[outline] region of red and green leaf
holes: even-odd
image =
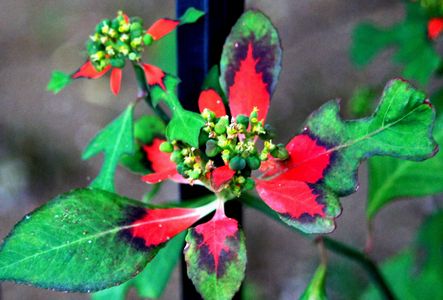
[[[150,164],[153,173],[143,176],[142,180],[148,183],[152,184],[160,182],[169,179],[180,183],[187,182],[176,170],[176,164],[170,160],[170,154],[160,151],[159,147],[161,143],[165,141],[159,138],[154,138],[152,143],[149,145],[142,146],[146,154],[146,157]]]
[[[145,32],[151,35],[154,41],[160,39],[174,30],[180,25],[197,22],[196,21],[205,14],[201,11],[191,7],[181,16],[179,20],[175,20],[166,18],[159,19]]]
[[[220,82],[223,89],[229,100],[229,104],[232,116],[240,114],[249,115],[254,107],[258,107],[259,120],[266,118],[270,102],[270,98],[275,88],[281,67],[281,56],[282,52],[280,42],[277,31],[267,17],[260,12],[256,11],[248,11],[242,15],[233,28],[224,45],[221,62],[221,71]]]
[[[419,161],[433,156],[438,148],[432,136],[434,117],[434,110],[424,94],[412,88],[408,83],[401,80],[393,80],[386,87],[376,112],[369,118],[346,121],[342,120],[339,114],[339,105],[337,101],[328,102],[310,116],[302,133],[294,138],[286,147],[291,157],[285,162],[276,161],[266,164],[268,168],[261,179],[257,181],[257,189],[260,195],[268,205],[276,210],[285,222],[306,232],[331,232],[334,228],[334,219],[340,212],[338,197],[349,195],[357,189],[357,170],[361,161],[373,156],[392,156],[398,158]]]
[[[211,300],[211,299],[218,300],[231,299],[240,286],[243,279],[246,265],[246,252],[243,233],[238,227],[238,221],[227,217],[220,208],[209,222],[199,225],[189,230],[186,240],[187,244],[184,251],[188,275],[204,299]]]
[[[164,90],[165,90],[165,86],[163,81],[165,76],[165,73],[159,68],[153,65],[147,64],[142,64],[142,68],[143,68],[147,83],[149,86],[153,86],[157,85],[159,86]]]
[[[72,76],[73,79],[82,78],[93,79],[97,79],[101,77],[111,69],[110,65],[106,67],[101,71],[97,71],[91,62],[89,60],[81,66]]]
[[[153,208],[136,201],[98,189],[87,188],[76,190],[60,195],[24,218],[15,227],[5,240],[0,250],[0,280],[9,281],[62,291],[77,292],[88,292],[100,290],[125,282],[140,272],[170,238],[189,227],[195,221],[208,214],[216,208],[217,202],[213,202],[197,208]]]

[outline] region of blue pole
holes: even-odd
[[[231,29],[244,10],[244,0],[176,0],[176,10],[177,16],[181,16],[190,6],[205,12],[204,18],[198,22],[192,25],[179,27],[177,32],[178,76],[181,80],[178,91],[179,98],[184,108],[193,111],[198,111],[198,99],[203,81],[207,73],[212,66],[219,64],[223,45]],[[185,263],[182,260],[182,299],[187,300],[195,300],[202,299],[187,276]],[[199,187],[192,187],[188,185],[181,185],[180,190],[182,200],[191,199],[204,195],[208,193],[206,189]],[[226,212],[228,216],[235,218],[241,222],[242,213],[240,203],[235,201],[231,201],[227,203]],[[240,299],[239,292],[233,299]]]

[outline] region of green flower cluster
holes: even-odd
[[[144,45],[152,43],[152,37],[146,33],[147,38],[145,38],[145,31],[143,28],[143,20],[137,17],[130,18],[121,11],[119,11],[117,17],[112,20],[108,19],[104,19],[96,26],[95,31],[90,37],[87,43],[87,50],[90,60],[98,71],[101,71],[105,68],[110,65],[117,68],[124,68],[126,58],[132,61],[140,61]]]
[[[258,110],[255,108],[249,116],[243,115],[239,115],[234,119],[230,121],[228,116],[217,118],[212,111],[205,109],[202,113],[202,117],[205,119],[206,123],[202,130],[200,137],[200,149],[194,148],[177,141],[165,142],[160,146],[160,151],[172,153],[171,160],[177,164],[177,171],[184,177],[191,181],[196,180],[207,181],[210,173],[215,168],[224,165],[228,165],[231,170],[235,171],[235,175],[227,185],[227,186],[235,195],[239,196],[243,190],[248,190],[254,188],[254,181],[250,178],[252,171],[259,169],[262,162],[268,160],[269,156],[282,160],[287,159],[289,155],[283,144],[274,144],[272,140],[276,134],[273,129],[269,124],[263,125],[263,122],[258,120]],[[257,140],[263,141],[263,146],[260,151],[257,146]]]

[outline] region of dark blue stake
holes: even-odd
[[[181,16],[190,6],[206,12],[204,18],[197,23],[186,26],[179,27],[177,33],[178,72],[178,76],[181,80],[178,91],[180,100],[184,108],[193,111],[198,111],[198,99],[202,84],[206,74],[212,66],[219,64],[223,45],[231,29],[244,10],[244,0],[177,0],[177,16]],[[201,298],[186,274],[186,267],[184,261],[182,261],[182,299],[187,300],[197,300]],[[181,199],[184,200],[199,197],[208,193],[206,189],[199,187],[193,187],[186,185],[180,186]],[[240,204],[234,200],[227,203],[226,211],[227,215],[237,219],[241,224],[241,219],[242,213]],[[240,292],[233,298],[240,299]]]

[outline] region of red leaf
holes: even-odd
[[[258,61],[259,63],[260,58],[255,59],[253,55],[253,45],[251,42],[248,46],[246,57],[240,62],[240,66],[234,77],[234,83],[229,88],[229,104],[232,116],[235,117],[240,114],[243,114],[249,116],[255,106],[259,109],[258,114],[258,119],[261,120],[266,118],[270,102],[270,95],[266,83],[263,78],[263,74],[258,72],[256,68]]]
[[[143,176],[142,179],[144,181],[151,184],[157,183],[165,180],[170,179],[176,182],[183,183],[188,183],[176,170],[176,166],[174,162],[170,161],[170,154],[160,151],[159,146],[164,140],[155,137],[150,145],[144,145],[143,148],[151,165],[151,169],[155,172]]]
[[[318,144],[312,137],[307,134],[301,134],[294,137],[286,146],[290,157],[288,160],[282,162],[271,158],[261,169],[265,176],[269,177],[278,174],[282,174],[278,177],[281,179],[304,181],[310,183],[314,183],[323,178],[325,169],[329,166],[332,154],[327,147]]]
[[[178,26],[180,22],[176,20],[166,19],[167,18],[163,18],[158,20],[148,29],[146,33],[151,34],[154,40],[158,40],[172,31]]]
[[[132,239],[138,238],[142,239],[145,247],[151,247],[159,245],[166,242],[173,237],[188,228],[197,221],[215,209],[212,204],[209,205],[197,208],[176,208],[154,209],[146,209],[143,215],[128,225],[130,235]]]
[[[92,63],[89,60],[81,66],[78,71],[75,72],[72,76],[73,79],[80,78],[96,79],[101,77],[107,72],[108,72],[111,67],[110,65],[106,67],[101,71],[100,72],[95,69]]]
[[[158,85],[164,90],[166,89],[163,80],[165,76],[165,73],[159,68],[153,65],[147,64],[142,64],[147,82],[149,86]]]
[[[207,263],[214,266],[214,270],[218,275],[222,275],[224,268],[220,263],[224,260],[229,259],[229,255],[232,250],[232,246],[228,239],[231,238],[238,240],[238,223],[235,219],[227,218],[222,210],[218,209],[213,218],[208,222],[195,227],[195,232],[201,236],[202,240],[199,246],[200,249],[206,246],[209,255]]]
[[[228,165],[224,165],[226,166],[219,167],[215,169],[211,172],[211,184],[212,186],[216,191],[220,189],[221,186],[231,180],[234,175],[235,175],[235,171],[230,169]]]
[[[267,205],[277,212],[284,215],[288,215],[292,218],[297,219],[306,214],[312,217],[318,216],[325,217],[325,212],[323,211],[324,205],[317,201],[319,194],[305,182],[277,178],[272,180],[256,180],[256,188],[259,195]]]
[[[227,115],[225,107],[222,99],[215,90],[211,89],[206,89],[208,90],[203,90],[200,94],[198,102],[200,112],[202,112],[206,108],[214,112],[216,116],[217,117],[221,117]]]
[[[110,88],[112,92],[115,96],[117,96],[119,92],[121,87],[122,73],[122,69],[118,68],[113,68],[111,73],[110,84]]]
[[[442,33],[443,29],[443,18],[433,18],[429,20],[428,25],[428,37],[432,40],[434,40]]]

